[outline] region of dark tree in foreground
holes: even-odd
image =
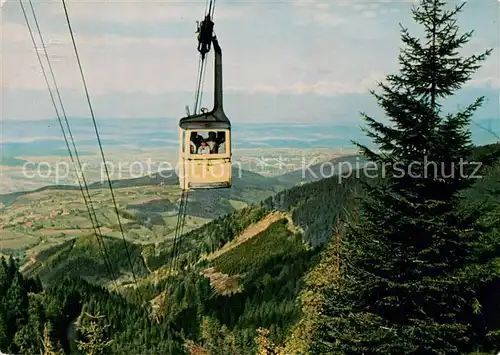
[[[401,30],[404,47],[399,56],[400,74],[387,76],[387,83],[379,84],[383,94],[372,93],[393,124],[388,127],[364,115],[370,129],[367,133],[379,147],[381,153],[376,153],[363,146],[358,145],[369,159],[385,169],[386,177],[383,184],[367,184],[368,195],[358,222],[344,238],[341,285],[328,291],[324,318],[313,340],[312,353],[376,354],[463,354],[477,350],[492,351],[495,339],[487,335],[489,330],[482,317],[478,289],[494,275],[493,258],[499,244],[479,221],[480,211],[471,212],[460,209],[461,192],[477,181],[469,176],[474,167],[466,163],[472,148],[468,127],[470,118],[482,102],[482,97],[458,113],[446,114],[442,112],[442,102],[464,85],[491,52],[464,58],[457,53],[473,33],[460,34],[455,18],[464,5],[448,10],[443,0],[422,0],[420,6],[412,10],[414,19],[425,30],[425,37],[421,39],[411,36],[406,29]]]

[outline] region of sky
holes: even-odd
[[[410,11],[415,1],[372,0],[368,1],[258,1],[216,0],[215,30],[223,52],[224,108],[230,120],[240,122],[294,122],[359,120],[359,110],[374,110],[377,104],[368,93],[384,76],[398,71],[397,57],[401,45],[399,23],[416,33]],[[185,105],[193,106],[198,64],[196,21],[203,19],[206,1],[88,0],[66,0],[67,7],[95,114],[99,117],[117,117],[128,118],[157,117],[180,118],[185,114]],[[1,0],[1,115],[3,121],[28,120],[56,117],[18,0]],[[473,100],[472,95],[487,95],[487,102],[479,115],[498,118],[500,78],[500,2],[495,0],[476,0],[468,2],[459,17],[459,23],[463,31],[474,29],[476,34],[462,53],[468,55],[494,48],[492,55],[456,100],[457,104]],[[33,0],[33,4],[68,116],[90,116],[61,1]],[[209,57],[204,88],[203,107],[212,108],[213,60]],[[32,29],[36,30],[29,3],[23,0]]]

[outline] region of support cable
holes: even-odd
[[[65,15],[77,61],[89,108],[92,117],[93,125],[95,130],[98,143],[106,174],[115,212],[117,216],[118,223],[129,263],[133,277],[133,279],[142,302],[144,301],[140,292],[136,276],[130,254],[124,234],[124,232],[119,213],[109,173],[99,133],[87,86],[85,79],[83,70],[75,40],[69,17],[65,0],[61,0],[64,8]]]
[[[84,185],[90,200],[87,200],[82,183],[68,140],[64,127],[62,123],[61,116],[58,109],[40,55],[36,49],[36,43],[22,0],[20,0],[21,7],[30,35],[41,69],[43,75],[48,88],[51,99],[68,151],[72,163],[77,173],[77,179],[89,216],[95,234],[99,244],[102,248],[104,262],[112,281],[116,287],[116,278],[113,274],[110,261],[106,251],[99,226],[94,223],[94,218],[97,223],[97,220],[90,196],[87,184],[82,170],[83,185]],[[70,129],[64,107],[57,84],[46,48],[31,0],[29,2],[41,42],[47,60],[58,97],[66,123],[73,145],[80,169],[81,169],[81,164],[78,155],[73,136]]]

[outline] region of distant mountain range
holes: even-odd
[[[260,124],[233,124],[232,145],[238,155],[237,149],[249,149],[253,148],[272,149],[280,148],[299,149],[318,148],[353,149],[352,140],[371,146],[371,143],[360,129],[359,124],[337,123],[295,124],[266,123]],[[0,144],[0,165],[14,166],[23,165],[22,156],[68,156],[67,149],[55,119],[24,122],[2,121],[2,140]],[[178,133],[177,120],[157,119],[125,120],[107,119],[98,123],[104,149],[118,148],[133,152],[151,148],[161,148],[170,153],[175,153],[178,145]],[[89,119],[72,119],[71,123],[76,145],[81,156],[97,152],[97,141]],[[474,143],[479,145],[497,142],[500,136],[500,118],[477,119],[470,127]],[[118,133],[116,128],[118,124],[120,128]],[[30,132],[29,137],[26,132]]]

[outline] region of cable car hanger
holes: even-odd
[[[210,51],[212,44],[215,53],[214,70],[214,105],[212,111],[202,110],[200,114],[195,112],[197,103],[195,101],[195,109],[192,115],[189,114],[189,110],[187,110],[187,116],[181,119],[179,124],[182,129],[193,129],[207,127],[225,129],[230,129],[230,122],[223,109],[222,69],[222,51],[214,32],[214,23],[209,12],[201,23],[198,24],[198,51],[200,52],[202,65],[201,66],[200,77],[202,76],[203,64],[206,58],[206,54]],[[197,88],[197,100],[201,89],[201,79]],[[209,11],[212,11],[212,4]]]
[[[205,56],[210,50],[213,34],[214,23],[211,19],[210,14],[207,14],[202,22],[198,24],[198,31],[197,29],[198,37],[198,50],[202,56],[202,60],[205,60]]]
[[[200,24],[197,20],[198,29],[197,27],[198,39],[199,43],[198,44],[198,51],[200,52],[202,60],[204,60],[206,55],[210,50],[211,43],[212,41],[214,24],[213,20],[215,8],[214,1],[216,0],[210,0],[210,2],[203,21]]]
[[[193,115],[188,113],[190,109],[186,109],[187,116],[179,120],[179,185],[184,192],[193,189],[208,189],[231,188],[232,184],[231,139],[231,124],[223,109],[222,66],[222,50],[214,33],[213,12],[211,4],[209,10],[202,22],[198,24],[198,52],[200,53],[199,78]],[[197,113],[197,104],[201,93],[199,88],[203,82],[203,75],[206,56],[210,51],[213,47],[215,56],[214,65],[214,102],[213,109],[209,111],[203,109]],[[208,132],[208,138],[202,138],[200,133]]]

